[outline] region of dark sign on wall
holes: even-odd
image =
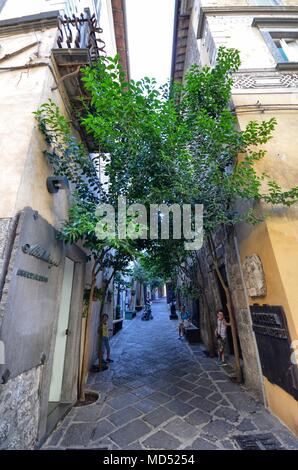
[[[297,380],[298,376],[297,365],[291,362],[291,358],[292,352],[290,344],[291,342],[288,331],[285,313],[281,306],[258,305],[254,304],[250,308],[253,326],[256,338],[263,375],[272,383],[279,386],[298,400],[298,393]]]
[[[52,226],[32,209],[27,208],[22,211],[17,230],[18,235],[14,243],[15,255],[11,261],[10,267],[11,271],[7,298],[4,305],[4,313],[0,330],[0,339],[5,345],[5,364],[0,365],[0,380],[5,371],[8,370],[11,378],[42,363],[44,356],[48,359],[51,345],[52,337],[58,313],[59,301],[63,271],[63,262],[56,268],[56,261],[63,260],[63,243],[57,239],[57,233]]]

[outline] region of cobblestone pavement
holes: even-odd
[[[102,449],[176,449],[238,449],[234,436],[272,433],[283,448],[298,449],[298,440],[274,417],[242,387],[230,381],[225,370],[217,365],[215,360],[206,357],[199,346],[189,347],[185,342],[178,339],[177,322],[169,320],[168,307],[164,301],[158,301],[153,304],[153,320],[148,322],[141,321],[139,313],[135,320],[125,322],[124,329],[111,340],[113,362],[109,371],[89,375],[89,388],[100,392],[100,399],[94,404],[79,408],[73,408],[47,441],[43,448],[54,449],[79,448]]]

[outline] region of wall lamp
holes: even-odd
[[[63,176],[48,176],[46,182],[47,188],[49,193],[53,194],[57,193],[60,189],[69,189],[69,183],[67,177]]]

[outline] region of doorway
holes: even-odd
[[[223,311],[225,319],[229,322],[230,321],[229,314],[227,306],[227,299],[225,291],[216,273],[215,272],[219,293],[220,297]],[[229,326],[227,329],[227,341],[228,353],[232,355],[234,355],[234,349],[232,336],[231,329]],[[222,277],[226,285],[228,285],[227,275],[225,266],[221,265],[219,269]],[[237,336],[237,340],[240,358],[242,358],[242,354],[241,347],[238,335]]]
[[[58,316],[58,322],[55,343],[49,396],[48,419],[51,422],[57,422],[57,416],[61,414],[69,405],[60,406],[63,383],[68,332],[71,303],[75,263],[71,259],[66,257],[65,260],[64,270],[61,293],[61,298]]]

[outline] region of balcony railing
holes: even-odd
[[[97,60],[100,55],[106,55],[105,46],[105,42],[98,35],[103,33],[103,31],[98,24],[94,13],[91,17],[88,13],[82,14],[78,17],[74,16],[70,17],[65,15],[59,18],[57,45],[59,49],[84,49],[84,48],[89,50],[90,57],[92,61]]]

